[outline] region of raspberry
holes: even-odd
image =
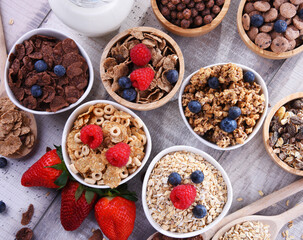
[[[149,49],[143,44],[141,43],[136,45],[131,49],[130,54],[131,60],[135,65],[140,66],[145,66],[151,59],[151,53]]]
[[[130,152],[130,148],[128,144],[121,142],[117,144],[109,149],[108,150],[106,153],[106,158],[111,165],[118,167],[122,167],[126,165],[129,159]]]
[[[173,204],[177,209],[181,209],[183,210],[188,208],[194,202],[196,195],[196,190],[194,186],[189,184],[187,185],[179,185],[177,186],[171,191],[170,198]]]
[[[83,143],[89,145],[89,146],[91,149],[95,149],[99,147],[101,144],[103,140],[103,132],[100,126],[95,125],[91,124],[92,125],[88,125],[82,128],[80,132],[80,138]]]
[[[147,90],[149,86],[153,80],[154,76],[154,71],[150,68],[141,68],[133,71],[130,75],[130,79],[134,87],[139,89],[141,91]]]

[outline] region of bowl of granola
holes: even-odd
[[[169,36],[163,32],[157,29],[149,27],[135,27],[127,30],[115,36],[106,46],[101,57],[100,66],[100,71],[102,83],[109,94],[114,100],[123,105],[134,110],[145,111],[154,109],[160,107],[169,101],[177,92],[182,82],[184,74],[184,59],[181,50],[175,41]]]
[[[218,150],[232,150],[241,147],[252,139],[256,134],[262,125],[265,118],[268,106],[268,94],[266,85],[264,80],[257,72],[250,68],[243,65],[231,63],[216,64],[205,67],[193,73],[185,79],[181,87],[178,100],[180,113],[185,124],[197,139],[208,146]]]
[[[296,175],[303,176],[303,92],[298,92],[285,97],[276,104],[270,111],[265,120],[263,130],[263,139],[266,150],[273,161],[280,167],[288,172]]]
[[[94,100],[86,103],[75,109],[68,119],[65,125],[62,136],[62,150],[63,158],[68,169],[71,174],[76,180],[85,185],[94,188],[114,188],[126,182],[131,179],[143,168],[149,157],[152,144],[149,132],[143,121],[134,113],[130,110],[114,102],[105,100]]]
[[[184,238],[196,236],[210,229],[223,219],[229,210],[232,202],[232,186],[226,172],[216,160],[206,153],[198,149],[188,146],[173,146],[162,151],[152,160],[146,172],[142,189],[142,203],[145,214],[151,225],[159,232],[167,236],[175,238]]]
[[[13,46],[8,55],[5,70],[5,86],[7,94],[11,101],[19,108],[32,114],[45,115],[50,115],[59,113],[70,110],[81,103],[88,95],[93,85],[94,75],[92,64],[89,57],[84,49],[75,41],[65,34],[53,29],[42,28],[30,31],[19,38]]]

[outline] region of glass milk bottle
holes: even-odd
[[[49,3],[53,11],[58,18],[65,24],[76,31],[82,34],[87,36],[94,37],[105,35],[113,31],[118,29],[130,12],[132,8],[134,0],[49,0]]]

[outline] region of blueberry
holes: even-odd
[[[200,112],[202,108],[202,107],[199,101],[191,101],[188,103],[188,107],[191,112],[196,113]]]
[[[208,79],[208,85],[210,88],[217,89],[219,86],[220,85],[219,81],[217,77],[212,77]]]
[[[197,170],[195,171],[192,173],[191,173],[190,177],[192,181],[192,182],[197,184],[202,182],[204,180],[204,176],[203,172],[199,171],[201,170]]]
[[[298,11],[298,15],[300,19],[301,18],[303,21],[303,9],[302,9]]]
[[[251,83],[255,80],[255,76],[253,72],[249,71],[248,71],[246,72],[245,72],[243,77],[245,82]]]
[[[286,21],[282,20],[277,20],[274,24],[274,30],[279,33],[283,33],[285,32],[287,28],[287,24]]]
[[[4,212],[6,209],[6,204],[2,201],[0,201],[0,213]]]
[[[123,90],[122,96],[125,100],[130,101],[131,101],[131,102],[135,100],[137,96],[137,93],[135,89],[134,88],[131,88]]]
[[[178,71],[173,69],[174,70],[170,70],[166,73],[166,77],[168,81],[172,84],[174,84],[178,81],[179,75]]]
[[[63,67],[65,66],[60,65],[56,65],[54,68],[54,72],[57,76],[61,77],[65,75],[66,71],[67,70]]]
[[[195,206],[192,211],[195,217],[198,218],[204,218],[207,214],[207,208],[206,210],[205,206],[199,204]]]
[[[257,14],[256,14],[252,16],[250,20],[251,21],[251,25],[255,27],[259,27],[263,25],[264,21],[264,19],[261,15]]]
[[[39,61],[35,62],[34,67],[37,72],[42,72],[46,70],[47,70],[47,63],[46,65],[45,61],[41,60],[37,60]]]
[[[127,77],[120,77],[118,81],[119,86],[124,89],[131,88],[132,84],[129,78]]]
[[[226,132],[230,133],[234,131],[237,127],[237,122],[234,120],[228,117],[226,118],[225,118],[221,121],[220,126],[221,129]]]
[[[2,168],[6,167],[7,163],[7,161],[4,157],[0,157],[0,168]]]
[[[171,185],[176,186],[180,184],[181,182],[181,177],[177,172],[173,172],[169,175],[168,180],[168,181]]]
[[[33,85],[31,88],[31,93],[33,97],[37,98],[41,96],[42,94],[42,90],[40,86],[38,85]]]
[[[239,107],[235,106],[234,106],[229,109],[229,113],[228,117],[232,119],[234,119],[238,118],[241,114],[241,109]]]

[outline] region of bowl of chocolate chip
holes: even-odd
[[[229,0],[151,0],[152,9],[156,17],[161,24],[169,31],[177,35],[188,37],[194,37],[206,34],[214,29],[221,23],[227,12],[229,8],[231,1]]]
[[[303,92],[298,92],[285,97],[276,104],[270,111],[265,120],[263,130],[263,139],[266,150],[273,161],[280,167],[288,172],[296,175],[303,176]]]
[[[8,55],[9,56],[6,62],[5,75],[5,86],[7,94],[10,99],[18,108],[31,113],[41,115],[48,115],[60,113],[71,109],[81,103],[89,93],[92,87],[94,78],[93,69],[90,59],[84,49],[77,43],[66,35],[56,30],[50,29],[35,29],[25,34],[17,40]]]
[[[237,17],[237,23],[239,35],[248,48],[257,54],[265,58],[272,59],[285,59],[296,55],[303,51],[303,2],[299,0],[278,0],[260,1],[252,0],[254,1],[241,0],[238,10]]]

